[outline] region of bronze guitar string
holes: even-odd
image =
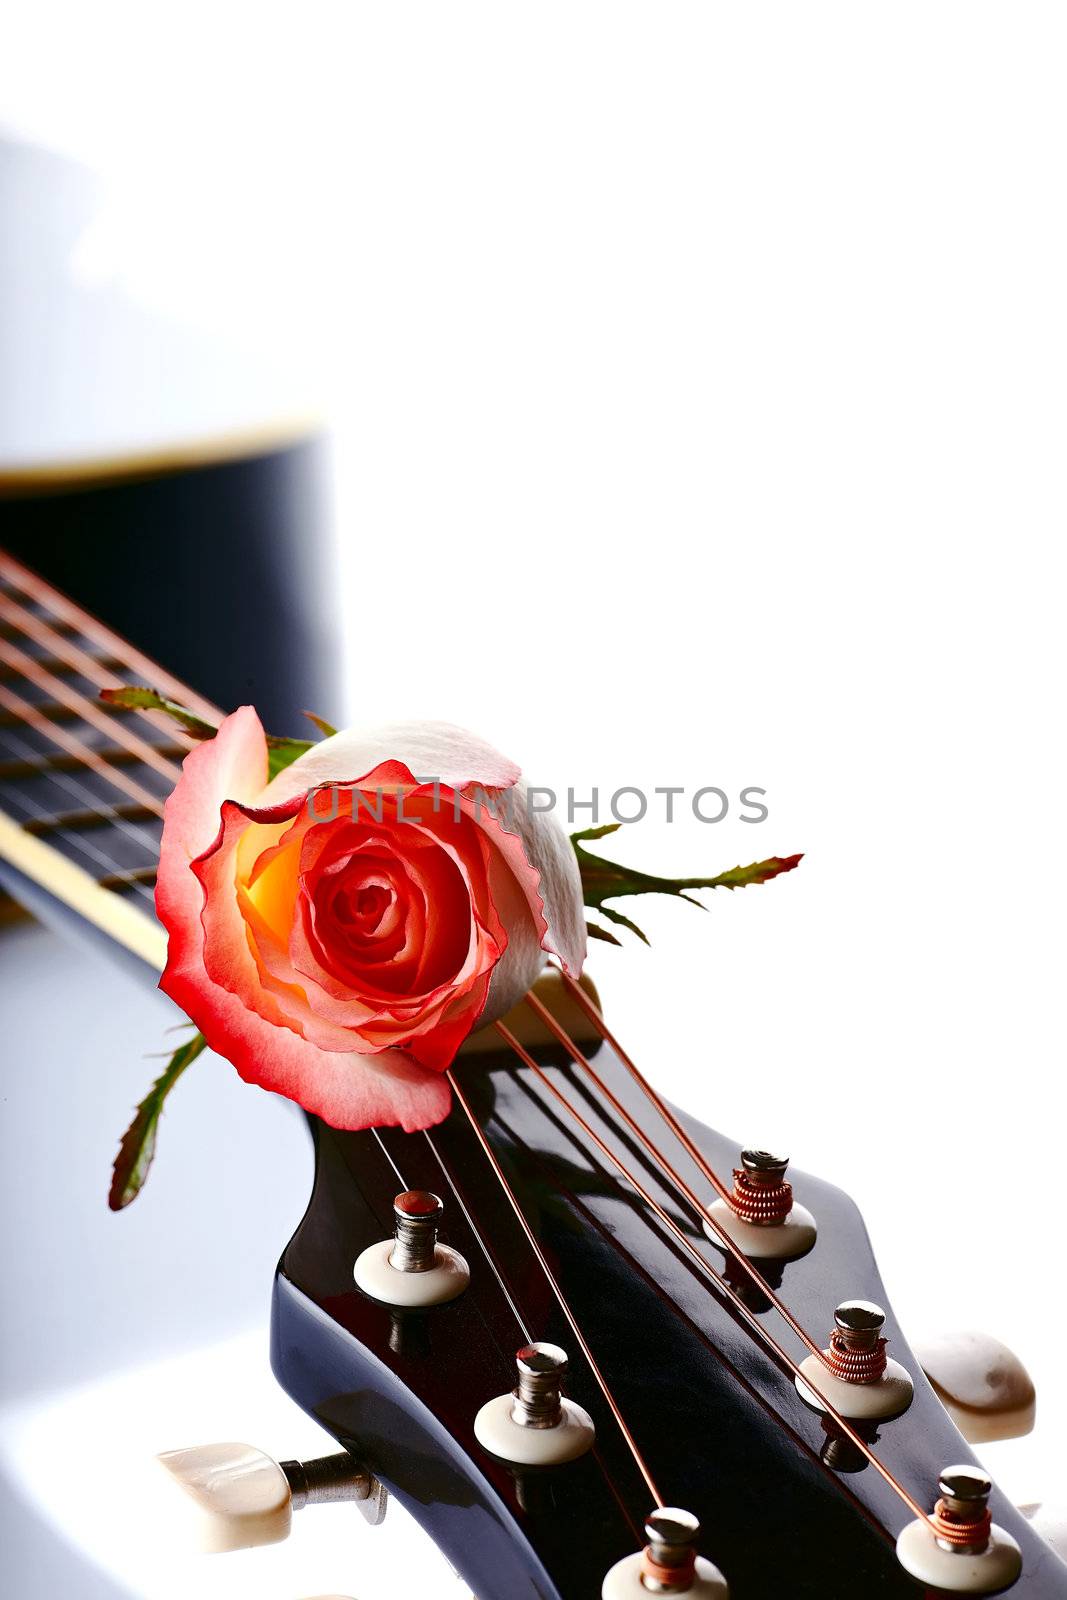
[[[84,722],[109,735],[133,754],[146,766],[151,768],[173,784],[177,782],[181,769],[177,764],[160,755],[154,746],[123,726],[122,721],[58,677],[39,666],[33,657],[27,655],[16,646],[0,640],[0,659],[23,673],[26,680],[49,692],[59,701],[74,710]],[[50,721],[37,707],[41,720]]]
[[[685,1233],[612,1150],[503,1023],[498,1021],[493,1025],[524,1066],[530,1069],[600,1151],[614,1166],[705,1273],[728,1298],[748,1328],[785,1366],[793,1377],[800,1378],[816,1397],[832,1421],[869,1462],[916,1517],[929,1522],[929,1515],[878,1457],[856,1429],[827,1399],[747,1306],[736,1290],[703,1256]],[[569,1046],[576,1061],[581,1054],[573,1043]]]
[[[115,688],[118,674],[114,658],[99,658],[82,649],[71,637],[60,632],[46,619],[32,612],[21,602],[0,591],[0,623],[7,622],[15,632],[53,652],[51,656],[34,658],[36,666],[55,676],[67,667],[100,689]],[[150,708],[134,707],[133,714],[144,719],[154,726],[162,725],[158,720],[166,715]],[[177,739],[191,749],[198,741],[185,727],[171,725],[171,730]]]
[[[610,1089],[577,1046],[536,995],[531,992],[524,997],[525,1001],[584,1072],[660,1168],[700,1216],[715,1232],[723,1246],[762,1294],[766,1296],[809,1351],[825,1363],[824,1353],[805,1331],[755,1265],[740,1249],[712,1214]],[[701,1168],[725,1200],[729,1192],[702,1158]],[[642,1081],[650,1097],[659,1111],[658,1095]]]
[[[197,715],[216,724],[222,717],[220,710],[115,633],[101,622],[6,553],[0,550],[0,581],[49,610],[55,619],[70,626],[109,655],[120,659],[132,673],[151,681],[153,686],[172,696]]]
[[[533,1251],[611,1412],[634,1461],[657,1507],[665,1505],[650,1470],[572,1311],[485,1133],[450,1068],[445,1074],[455,1097],[462,1109]]]
[[[163,807],[161,800],[124,772],[122,768],[108,762],[88,745],[67,730],[50,722],[35,706],[4,686],[0,684],[0,705],[20,717],[22,721],[55,745],[76,757],[85,768],[95,772],[114,787],[162,819]]]
[[[490,1246],[477,1225],[455,1178],[434,1142],[429,1130],[423,1130],[423,1136],[471,1231],[489,1265],[520,1330],[525,1344],[533,1344],[535,1337],[519,1306],[517,1295],[513,1292],[506,1275]],[[628,1524],[636,1540],[640,1540],[641,1534],[633,1514],[618,1490],[610,1473],[604,1468],[605,1481],[623,1517]],[[599,1446],[594,1444],[593,1453],[603,1466]]]

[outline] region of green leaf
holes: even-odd
[[[606,917],[618,926],[623,926],[636,935],[646,946],[650,944],[647,936],[636,923],[620,912],[606,905],[601,905],[599,909],[602,915]]]
[[[795,869],[803,858],[803,852],[786,858],[774,857],[742,867],[737,866],[724,872],[703,885],[696,884],[692,886],[723,887],[733,889],[766,882],[781,874]]]
[[[124,686],[100,690],[100,699],[110,705],[128,709],[146,709],[164,712],[182,725],[188,732],[201,739],[208,739],[216,735],[217,729],[180,704],[170,700],[152,688],[141,686]]]
[[[796,867],[802,858],[801,854],[783,858],[776,856],[744,867],[738,866],[712,877],[664,878],[609,861],[584,848],[584,842],[599,839],[617,831],[621,824],[611,823],[573,833],[570,837],[580,869],[584,903],[618,925],[624,926],[648,944],[647,936],[628,918],[605,903],[609,900],[641,894],[663,894],[682,899],[701,909],[707,908],[685,891],[721,888],[734,889],[765,882]],[[617,943],[606,930],[597,929],[593,936]]]
[[[100,698],[107,704],[127,709],[157,710],[171,716],[196,738],[205,740],[214,737],[218,730],[192,712],[153,689],[145,686],[122,686],[100,691]],[[313,742],[268,734],[266,740],[268,751],[268,774],[271,779],[313,747]],[[328,723],[311,712],[304,713],[326,737],[333,735],[337,731]]]
[[[303,714],[310,721],[320,730],[324,737],[328,738],[336,735],[338,730],[331,724],[316,714],[312,712],[305,710]]]
[[[313,748],[313,742],[269,735],[266,738],[268,749],[268,772],[271,779],[294,762],[297,758]]]
[[[117,1212],[130,1204],[140,1192],[146,1180],[155,1155],[158,1125],[166,1098],[184,1071],[204,1050],[207,1041],[198,1032],[194,1038],[185,1042],[172,1054],[167,1067],[138,1106],[134,1118],[122,1139],[114,1165],[108,1201],[110,1209]]]
[[[617,947],[621,947],[621,941],[614,936],[610,931],[596,924],[587,921],[586,930],[589,937],[598,940],[611,944]]]

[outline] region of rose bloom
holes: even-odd
[[[216,736],[186,756],[181,779],[166,805],[155,903],[169,935],[168,962],[160,984],[198,1026],[211,1048],[229,1059],[245,1080],[288,1096],[337,1127],[352,1129],[399,1122],[407,1131],[428,1127],[447,1115],[451,1095],[444,1073],[470,1030],[505,1014],[535,981],[550,951],[577,977],[585,955],[585,921],[575,852],[557,821],[546,814],[528,815],[519,769],[484,742],[447,724],[421,723],[342,732],[316,745],[268,783],[268,748],[257,714],[245,706],[224,720]],[[513,806],[498,818],[485,802],[511,790]]]

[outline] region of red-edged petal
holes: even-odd
[[[322,1050],[288,1029],[274,1025],[246,1007],[236,996],[212,983],[202,968],[173,974],[168,992],[197,1024],[211,1048],[230,1060],[245,1081],[288,1097],[340,1130],[397,1124],[411,1132],[435,1125],[448,1114],[451,1097],[447,1079],[396,1050],[370,1055]]]

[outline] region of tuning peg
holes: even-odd
[[[646,1519],[644,1532],[647,1542],[644,1549],[623,1558],[608,1571],[602,1585],[602,1600],[641,1600],[650,1593],[688,1596],[690,1600],[728,1600],[729,1588],[720,1570],[696,1551],[701,1527],[696,1517],[685,1509],[658,1506]]]
[[[788,1157],[757,1148],[746,1148],[741,1151],[740,1166],[734,1169],[734,1185],[728,1200],[717,1200],[710,1206],[708,1214],[716,1226],[704,1221],[704,1231],[712,1243],[722,1249],[722,1231],[751,1260],[792,1261],[808,1253],[815,1244],[817,1233],[815,1219],[806,1208],[793,1200],[792,1187],[786,1176],[789,1164]]]
[[[907,1524],[897,1538],[897,1557],[904,1569],[928,1588],[968,1594],[994,1594],[1010,1586],[1019,1576],[1022,1564],[1020,1548],[1012,1536],[992,1521],[987,1503],[993,1486],[980,1468],[965,1464],[944,1468],[938,1479],[939,1495],[931,1513]]]
[[[560,1347],[549,1343],[535,1343],[522,1347],[515,1356],[517,1379],[515,1390],[485,1403],[475,1417],[474,1430],[480,1444],[494,1455],[518,1465],[558,1465],[575,1459],[590,1449],[595,1437],[594,1423],[585,1410],[561,1394],[561,1382],[567,1370],[567,1355]]]
[[[388,1494],[382,1485],[346,1452],[311,1460],[278,1462],[260,1450],[242,1443],[219,1443],[168,1451],[157,1458],[172,1484],[183,1493],[170,1496],[169,1509],[178,1516],[181,1541],[211,1554],[282,1542],[290,1532],[292,1512],[308,1505],[338,1501],[354,1501],[372,1527],[384,1520]]]
[[[443,1201],[430,1191],[414,1190],[397,1195],[394,1201],[394,1235],[363,1250],[354,1264],[354,1281],[362,1291],[378,1301],[400,1308],[429,1307],[453,1300],[467,1288],[471,1275],[466,1261],[458,1251],[438,1241],[438,1231],[444,1211]]]
[[[910,1405],[913,1394],[913,1381],[904,1367],[886,1355],[886,1339],[880,1334],[886,1319],[882,1308],[864,1299],[844,1301],[836,1307],[828,1346],[820,1356],[810,1355],[801,1363],[795,1385],[805,1403],[825,1412],[827,1401],[840,1415],[855,1419],[886,1419],[900,1415]]]
[[[1019,1510],[1035,1530],[1061,1559],[1067,1562],[1067,1503],[1050,1504],[1036,1503],[1020,1506]]]
[[[1036,1403],[1034,1383],[1018,1357],[1000,1341],[981,1332],[969,1331],[934,1336],[913,1346],[918,1362],[964,1438],[975,1444],[1017,1437],[1030,1432],[1034,1426]]]

